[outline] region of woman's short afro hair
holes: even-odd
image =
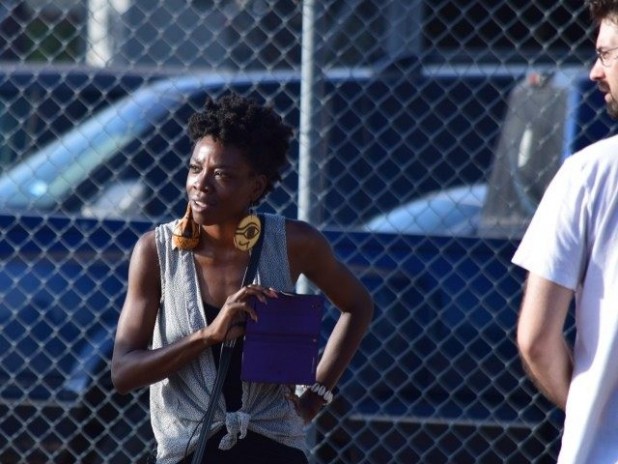
[[[255,100],[246,98],[234,93],[229,93],[216,100],[208,97],[202,110],[192,115],[188,127],[191,138],[195,144],[204,137],[210,136],[218,142],[225,146],[234,146],[240,149],[253,169],[259,174],[265,175],[267,179],[267,185],[264,194],[268,193],[281,178],[281,171],[286,164],[292,129],[284,123],[282,119],[271,107],[258,104]]]

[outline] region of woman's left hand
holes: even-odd
[[[287,398],[292,401],[298,414],[303,420],[306,425],[315,418],[323,406],[324,404],[322,398],[307,389],[299,396],[295,393],[295,386],[292,385]]]

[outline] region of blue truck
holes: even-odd
[[[366,172],[365,166],[375,166],[359,186],[358,177],[344,175],[322,198],[320,223],[336,252],[370,288],[376,303],[375,318],[361,348],[341,382],[336,400],[318,418],[312,456],[319,462],[525,462],[536,456],[536,463],[555,460],[561,415],[537,394],[522,372],[513,338],[523,273],[509,263],[518,238],[445,233],[440,229],[369,231],[364,226],[371,217],[436,190],[487,181],[489,189],[511,96],[524,76],[518,73],[463,76],[410,74],[408,79],[379,72],[325,76],[325,116],[336,123],[324,135],[324,174]],[[191,147],[184,128],[188,117],[205,99],[231,89],[246,95],[267,96],[293,126],[298,124],[300,77],[294,72],[223,79],[200,75],[160,79],[115,102],[3,172],[0,181],[0,431],[9,441],[0,444],[1,462],[143,462],[154,445],[148,422],[147,389],[125,397],[115,394],[108,375],[115,327],[126,289],[129,254],[138,236],[158,223],[181,215],[185,172],[177,155],[188,155]],[[562,154],[606,135],[609,125],[602,117],[602,103],[584,77],[574,77],[563,83],[554,78],[543,85],[556,85],[574,111],[565,112]],[[298,178],[292,169],[263,209],[295,216]],[[462,169],[456,181],[451,167],[460,164],[464,153],[478,167]],[[328,311],[324,326],[325,334],[334,324],[335,311]],[[415,104],[396,111],[404,96]],[[427,133],[435,134],[435,143],[420,143]],[[384,178],[395,181],[396,189],[384,189]],[[401,176],[401,171],[423,174],[430,169],[433,175]],[[298,146],[292,147],[292,166],[297,160]],[[426,101],[444,102],[429,110]],[[436,97],[447,92],[453,96],[447,101]],[[366,115],[360,130],[357,115]],[[452,134],[470,134],[459,141]],[[371,111],[380,101],[382,112]],[[387,122],[384,114],[399,115]]]

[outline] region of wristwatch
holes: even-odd
[[[328,390],[325,386],[317,382],[316,381],[309,389],[314,393],[319,396],[324,400],[325,404],[328,404],[332,402],[334,396],[332,391]]]

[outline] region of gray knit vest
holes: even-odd
[[[212,350],[207,348],[200,357],[168,378],[150,386],[150,411],[152,428],[157,442],[157,464],[177,464],[187,454],[191,454],[196,447],[199,434],[199,424],[209,404],[210,396],[215,380],[216,372]],[[171,236],[176,220],[156,228],[155,233],[160,269],[162,295],[159,312],[153,334],[152,349],[157,349],[198,330],[207,325],[192,252],[172,248]],[[223,394],[219,399],[210,433],[210,437],[224,426],[228,429],[219,446],[222,449],[229,449],[250,430],[270,438],[280,443],[306,451],[306,445],[303,421],[297,413],[292,402],[285,397],[286,391],[285,386],[242,382],[242,407],[238,412],[227,413]],[[291,279],[288,260],[284,216],[265,215],[264,239],[255,282],[261,285],[284,291],[294,291],[294,284]]]

